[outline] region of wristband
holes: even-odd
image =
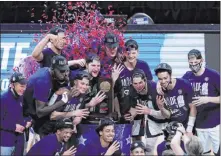
[[[188,132],[192,132],[196,118],[196,117],[189,116],[188,124],[186,125],[188,125],[186,131]]]
[[[54,93],[49,102],[48,105],[49,106],[53,105],[57,99],[58,95]]]
[[[69,102],[68,101],[68,97],[67,92],[66,92],[62,94],[62,99],[61,100],[65,103]]]

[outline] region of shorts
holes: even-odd
[[[145,130],[144,132],[145,124],[144,119],[139,119],[141,120],[134,120],[134,122],[132,128],[132,137],[144,136],[144,134]]]
[[[166,125],[168,123],[158,123],[150,119],[147,119],[146,124],[146,134],[147,138],[157,137],[158,136],[163,135],[163,131],[162,130]]]
[[[220,134],[219,128],[220,130],[220,125],[217,125],[217,126],[213,128],[201,129],[196,128],[197,134],[197,135],[203,146],[204,150],[204,152],[207,152],[211,150],[211,146],[212,146],[213,152],[216,153],[218,152],[220,144],[220,139],[219,132]]]
[[[1,155],[4,156],[2,155],[9,156],[14,155],[15,150],[15,146],[9,147],[0,146],[1,152],[0,150],[0,155]]]

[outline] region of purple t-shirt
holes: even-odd
[[[207,68],[205,68],[205,72],[200,76],[195,76],[193,72],[190,72],[190,71],[185,74],[184,74],[183,78],[189,81],[191,84],[193,88],[194,92],[194,96],[204,96],[215,97],[220,96],[220,75],[217,71]],[[195,108],[197,108],[196,125],[196,128],[212,128],[220,124],[220,104],[210,103],[206,104],[204,104]]]
[[[61,155],[62,151],[63,153],[64,148],[64,144],[59,142],[58,143],[57,136],[55,134],[51,134],[47,136],[46,136],[38,142],[31,148],[27,154],[27,156],[38,156],[42,155],[47,156],[51,155],[49,156]]]
[[[68,102],[65,106],[63,111],[65,112],[69,112],[79,109],[80,105],[81,107],[81,102],[83,101],[83,97],[79,96],[78,97],[74,97],[68,101]]]
[[[178,78],[175,80],[177,80],[175,85],[173,89],[171,90],[167,90],[169,91],[165,93],[166,107],[171,112],[171,116],[170,120],[173,121],[177,121],[181,123],[182,123],[185,127],[188,121],[189,111],[189,104],[193,103],[192,102],[193,92],[191,85],[188,81],[183,79]]]
[[[36,108],[35,104],[36,100],[43,102],[48,103],[51,95],[52,95],[52,81],[51,76],[49,70],[49,68],[45,67],[44,68],[40,68],[37,72],[30,77],[27,86],[27,88],[24,95],[24,102],[25,112],[32,117],[36,121],[34,125],[34,129],[38,134],[38,130],[48,119],[49,121],[49,115],[41,118],[38,118],[36,114]]]
[[[129,89],[132,83],[132,79],[133,71],[136,69],[142,69],[144,72],[147,78],[147,80],[151,80],[153,79],[149,66],[146,62],[139,60],[137,60],[137,63],[134,69],[133,70],[129,70],[123,63],[124,68],[125,67],[123,71],[120,73],[119,77],[116,82],[114,89],[115,97],[116,95],[118,99],[120,104],[120,108],[121,106],[122,108],[125,102],[125,98],[129,95]],[[122,110],[124,108],[120,109]],[[122,111],[121,113],[123,113]]]
[[[41,68],[33,75],[29,78],[27,89],[28,91],[31,90],[33,91],[33,98],[36,100],[44,102],[48,102],[49,100],[50,93],[52,89],[52,79],[49,70],[49,68],[45,67],[46,68]]]
[[[43,55],[43,59],[40,61],[39,62],[41,67],[50,67],[51,65],[51,59],[55,56],[59,54],[57,54],[50,48],[47,48],[42,51]],[[61,55],[63,56],[62,52]]]
[[[99,144],[95,144],[91,145],[91,149],[92,149],[89,154],[95,156],[95,155],[98,156],[104,156],[108,149],[111,145],[112,143],[107,147],[105,148],[102,147],[100,143]],[[120,149],[116,151],[111,155],[114,156],[121,156],[121,152],[122,154],[121,149],[120,147]]]

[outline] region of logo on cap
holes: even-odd
[[[19,80],[24,79],[26,78],[22,75],[21,75],[17,77],[19,78],[17,79],[21,79]]]
[[[66,61],[64,60],[59,60],[58,63],[60,65],[65,65],[66,63]]]
[[[114,41],[114,39],[110,38],[109,37],[106,41],[106,42],[113,43]]]

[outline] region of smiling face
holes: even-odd
[[[78,90],[81,94],[84,94],[88,91],[89,87],[89,79],[88,78],[84,78],[81,80],[75,80],[75,85]]]
[[[13,86],[12,84],[12,88],[14,88],[14,89],[19,96],[22,96],[24,93],[26,89],[27,85],[25,84],[21,84],[17,82],[16,83],[15,82]]]
[[[134,77],[133,80],[132,84],[135,90],[139,93],[140,93],[144,90],[146,85],[145,80],[140,77]]]
[[[87,65],[86,66],[87,70],[88,68],[88,73],[93,77],[97,77],[100,71],[101,67],[100,61],[96,60],[94,60]]]
[[[68,141],[72,135],[73,133],[73,129],[69,128],[63,128],[65,129],[57,130],[57,133],[60,141],[61,140],[63,142],[68,142]]]
[[[159,80],[160,84],[163,88],[167,88],[169,84],[171,81],[171,75],[166,71],[162,71],[164,72],[158,72],[157,76],[158,78],[158,82]]]
[[[114,125],[107,125],[109,126],[105,126],[102,131],[99,132],[100,136],[101,139],[105,142],[109,143],[113,142],[113,140],[115,136],[115,134]]]
[[[134,48],[128,48],[127,51],[126,61],[130,63],[132,63],[136,61],[138,56],[138,50],[137,50]]]

